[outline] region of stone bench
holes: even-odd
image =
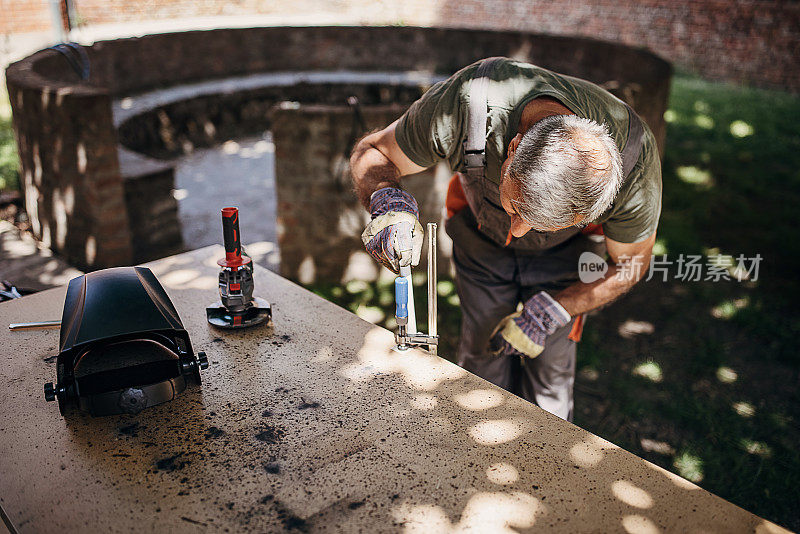
[[[183,248],[177,202],[173,195],[175,181],[173,164],[146,157],[119,146],[118,151],[120,174],[123,180],[125,201],[130,227],[134,258],[137,263],[167,256],[180,252]]]

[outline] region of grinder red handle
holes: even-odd
[[[218,263],[223,266],[230,267],[236,267],[240,266],[244,263],[241,252],[241,240],[239,228],[238,208],[234,207],[226,207],[221,210],[222,218],[224,247],[226,255],[224,260],[220,260]]]

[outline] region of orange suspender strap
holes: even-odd
[[[581,314],[576,317],[569,335],[568,338],[576,342],[580,342],[582,335],[584,325],[585,321],[585,315]]]
[[[458,174],[454,174],[449,183],[445,203],[448,219],[452,217],[463,209],[468,205],[466,197],[459,179]]]
[[[589,224],[581,230],[581,233],[585,235],[592,234],[600,235],[604,235],[602,224]]]

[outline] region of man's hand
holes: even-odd
[[[490,349],[496,356],[504,355],[521,354],[534,359],[544,350],[545,340],[547,336],[552,334],[560,327],[566,326],[571,319],[569,313],[554,299],[544,291],[538,293],[525,302],[523,310],[508,316],[499,323],[490,339]]]
[[[423,241],[423,229],[418,220],[419,212],[417,202],[408,192],[392,187],[385,187],[375,192],[372,196],[369,207],[372,219],[362,234],[362,240],[368,253],[379,262],[397,274],[400,267],[419,264]]]

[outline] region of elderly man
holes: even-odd
[[[456,172],[448,187],[446,229],[452,240],[458,290],[463,316],[457,361],[461,366],[565,419],[572,420],[576,349],[585,313],[613,301],[636,283],[649,264],[661,207],[661,174],[659,157],[652,132],[626,104],[595,84],[507,58],[489,58],[468,66],[431,88],[398,120],[382,130],[366,136],[356,145],[350,161],[356,193],[373,218],[362,236],[369,254],[391,269],[418,262],[422,236],[417,203],[411,195],[401,189],[400,178],[423,170],[445,159]],[[600,255],[607,251],[611,267],[598,279],[585,283],[578,280],[579,257],[588,250]]]

